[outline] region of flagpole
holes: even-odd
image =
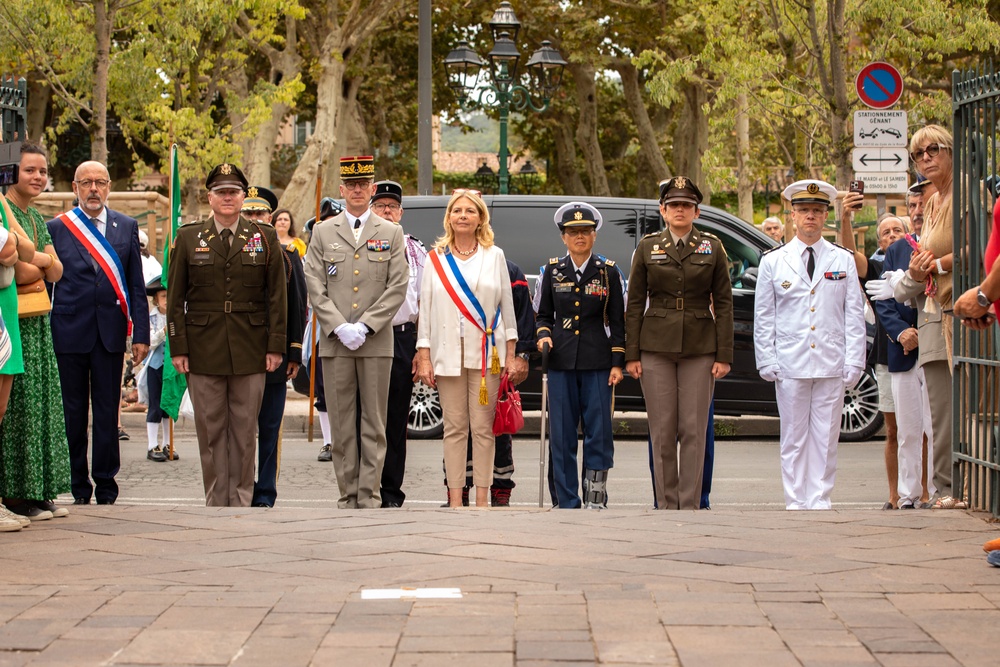
[[[313,442],[314,436],[315,382],[316,358],[318,351],[315,346],[316,341],[317,319],[316,313],[313,308],[311,323],[310,357],[309,380],[309,404],[307,442]],[[322,142],[320,142],[320,155],[317,167],[317,174],[315,198],[315,216],[309,242],[317,226],[321,220],[322,187],[324,158]]]
[[[174,230],[174,212],[177,204],[173,201],[174,197],[175,185],[173,182],[177,175],[174,167],[177,163],[177,145],[172,143],[170,155],[171,172],[170,181],[170,212],[168,220],[169,233],[166,242],[166,248],[172,247]],[[168,461],[174,460],[174,420],[168,416],[169,424],[169,440],[168,449],[166,453]],[[162,385],[161,387],[161,396],[162,394]]]

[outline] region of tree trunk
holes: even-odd
[[[52,95],[52,88],[42,79],[38,79],[36,74],[29,74],[27,81],[27,91],[28,97],[26,110],[27,114],[26,133],[26,138],[36,142],[44,140],[43,134],[47,125],[48,112]]]
[[[853,176],[853,167],[851,157],[853,137],[849,131],[850,109],[848,98],[845,64],[846,60],[845,11],[846,0],[828,0],[827,17],[830,44],[829,49],[830,79],[832,86],[832,93],[830,117],[832,148],[832,155],[836,171],[836,187],[845,189]]]
[[[611,196],[598,134],[598,108],[594,66],[589,64],[570,64],[569,68],[573,76],[576,87],[579,115],[576,133],[576,140],[583,154],[590,183],[590,196]]]
[[[670,172],[660,148],[652,123],[644,102],[638,76],[638,70],[631,62],[623,61],[615,65],[621,77],[626,105],[638,131],[639,147],[645,162],[651,169],[653,179],[658,182],[669,177]],[[645,177],[640,180],[651,180]]]
[[[281,198],[279,206],[290,210],[295,219],[305,220],[315,214],[315,187],[318,164],[322,161],[329,167],[331,156],[339,154],[336,143],[337,131],[342,109],[342,86],[345,66],[338,49],[326,49],[319,59],[319,70],[321,74],[317,82],[317,100],[315,124],[315,131],[308,141],[306,150],[299,162]],[[324,182],[324,193],[329,192],[332,184]]]
[[[674,135],[674,175],[686,176],[694,181],[704,195],[704,204],[710,204],[711,188],[704,176],[702,165],[702,157],[707,150],[708,136],[708,122],[702,107],[706,102],[704,90],[701,86],[690,83],[684,83],[684,97]]]
[[[188,221],[200,215],[200,196],[202,183],[200,178],[189,178],[183,184],[183,214]]]
[[[560,121],[553,126],[553,133],[555,142],[556,176],[563,189],[563,193],[567,195],[586,195],[586,188],[576,167],[577,154],[571,129],[572,125],[566,114],[561,114]]]
[[[744,91],[737,95],[737,111],[735,120],[737,169],[738,179],[737,185],[738,203],[738,216],[749,224],[753,224],[753,192],[754,180],[751,173],[750,162],[749,107],[748,96]]]
[[[111,35],[115,11],[117,6],[113,0],[110,6],[103,0],[93,0],[95,43],[94,80],[91,105],[92,115],[90,125],[91,151],[91,159],[108,165],[107,132],[108,90],[109,78]]]

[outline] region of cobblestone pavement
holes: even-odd
[[[537,498],[537,442],[517,442],[520,505],[510,510],[441,510],[440,443],[414,445],[408,475],[414,486],[403,510],[336,511],[332,466],[315,462],[316,444],[288,439],[276,509],[204,508],[196,446],[181,429],[179,450],[184,458],[171,464],[145,461],[141,424],[126,415],[133,440],[123,444],[122,497],[116,506],[70,506],[70,516],[36,524],[18,533],[0,533],[0,666],[185,665],[388,667],[638,665],[701,665],[942,667],[999,664],[1000,569],[988,566],[980,545],[1000,532],[982,516],[960,511],[880,512],[884,484],[879,443],[842,447],[834,512],[787,512],[770,509],[781,505],[775,443],[722,443],[713,511],[657,513],[647,509],[649,489],[642,442],[622,443],[609,511],[555,511],[530,507]]]

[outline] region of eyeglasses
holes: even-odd
[[[89,179],[74,181],[81,188],[86,190],[94,186],[100,189],[106,188],[110,185],[110,181],[105,179],[99,179],[95,180]]]
[[[915,162],[920,162],[926,153],[927,157],[932,158],[936,157],[942,149],[948,149],[946,147],[936,143],[928,144],[924,149],[920,149],[910,153],[911,159]]]
[[[372,209],[378,212],[381,211],[381,212],[388,211],[396,212],[401,210],[401,205],[397,203],[376,203],[372,205]]]
[[[478,197],[482,197],[482,193],[478,190],[472,189],[465,189],[459,188],[461,189],[454,189],[452,193],[453,196],[456,195],[472,194]]]
[[[372,183],[371,181],[363,180],[350,180],[342,183],[342,187],[347,191],[362,190],[368,188]]]

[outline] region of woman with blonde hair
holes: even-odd
[[[444,233],[435,243],[421,284],[416,364],[416,379],[439,391],[444,423],[444,455],[450,508],[462,508],[462,493],[466,478],[466,444],[469,430],[473,439],[473,480],[476,487],[476,507],[487,507],[489,490],[492,482],[495,440],[492,430],[496,400],[505,360],[514,357],[517,333],[510,280],[503,251],[495,245],[489,212],[478,190],[455,190],[448,203],[443,223]]]

